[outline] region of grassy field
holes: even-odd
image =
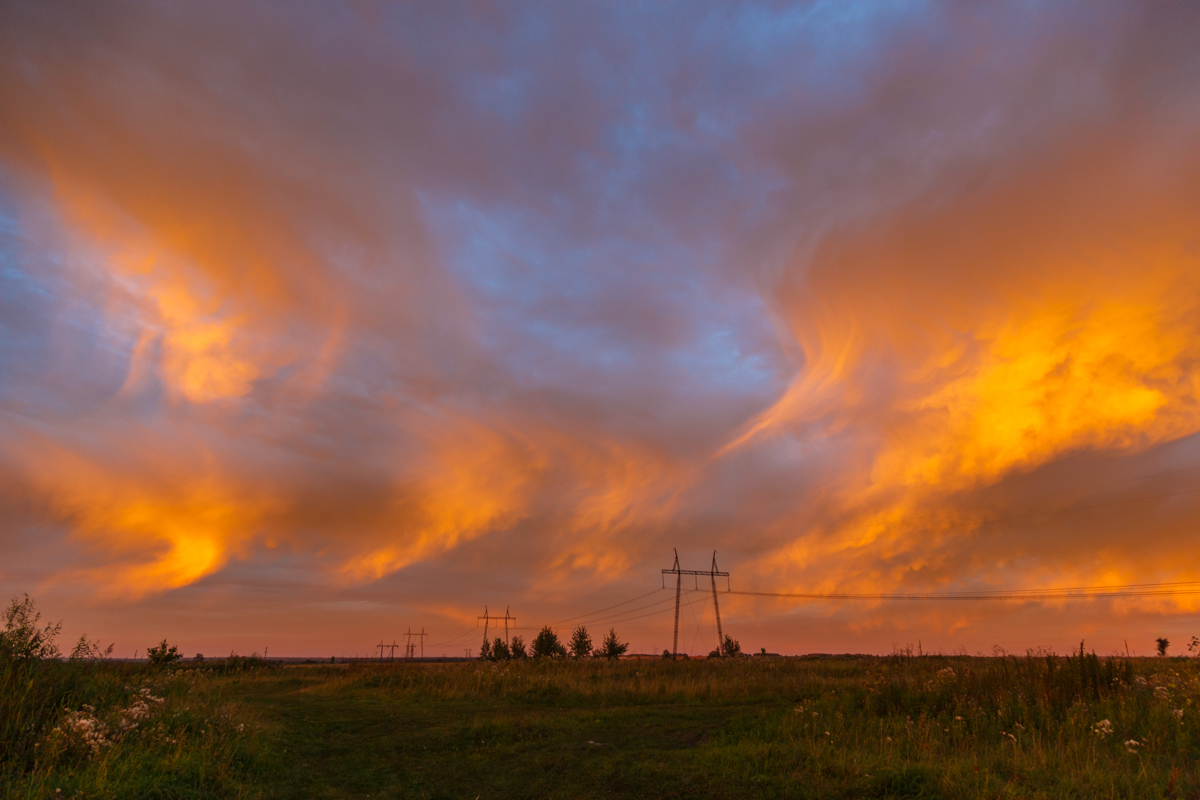
[[[1068,657],[861,657],[620,662],[563,660],[381,665],[153,669],[101,663],[35,662],[22,677],[0,671],[2,697],[0,794],[5,797],[522,798],[664,797],[913,798],[1037,797],[1120,798],[1200,797],[1200,662],[1184,659],[1106,659],[1078,653]],[[110,741],[89,745],[77,732],[84,704]],[[136,716],[137,727],[119,733]],[[36,695],[32,704],[15,695]]]

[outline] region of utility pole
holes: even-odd
[[[424,638],[428,635],[425,631],[423,626],[420,634],[411,634],[415,637],[420,637],[421,657],[423,660],[424,656],[424,652],[423,648],[424,642]],[[415,645],[414,650],[415,652]]]
[[[376,647],[378,648],[380,653],[379,658],[380,662],[384,661],[383,660],[383,651],[387,646],[382,640]]]
[[[672,657],[677,657],[680,606],[681,602],[681,581],[683,573],[698,576],[705,575],[710,576],[712,583],[714,606],[716,614],[718,638],[718,653],[720,653],[723,639],[717,603],[716,577],[726,577],[728,586],[729,573],[718,571],[714,551],[711,569],[707,571],[691,570],[684,570],[680,568],[677,549],[675,549],[675,560],[672,569],[662,569],[665,584],[665,575],[670,574],[676,575],[677,581],[676,589],[675,622]]]
[[[484,627],[483,642],[485,646],[489,644],[488,635],[488,626],[490,618],[489,618],[487,606],[485,604],[485,615],[481,618],[484,622]],[[481,654],[484,652],[482,649]]]
[[[394,653],[396,648],[399,647],[398,643],[394,639],[392,644],[387,646],[390,651],[389,656],[389,660],[394,661]]]

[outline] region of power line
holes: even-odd
[[[555,625],[562,624],[579,620],[628,604],[644,598],[661,591],[661,589],[649,592],[619,603],[591,612],[574,617],[556,621],[549,623],[551,625]]]

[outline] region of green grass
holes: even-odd
[[[4,797],[53,797],[54,787],[79,797],[450,798],[772,797],[809,798],[1200,797],[1200,664],[1184,659],[1103,659],[1079,654],[1051,658],[867,657],[673,662],[522,662],[291,667],[218,673],[168,672],[99,666],[94,681],[114,688],[110,708],[121,708],[128,680],[153,684],[165,699],[158,720],[178,734],[174,748],[156,744],[151,736],[123,741],[95,756],[77,754],[46,763],[5,757]],[[1109,720],[1110,734],[1096,732],[1100,721]]]

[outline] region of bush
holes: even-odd
[[[182,659],[183,657],[179,652],[178,647],[173,645],[168,645],[166,638],[157,646],[150,648],[146,651],[150,666],[161,667]]]
[[[610,628],[609,632],[605,637],[600,648],[595,653],[596,656],[603,657],[611,660],[615,660],[626,653],[629,647],[628,643],[623,643],[618,640],[615,630]]]
[[[491,660],[491,644],[489,640],[485,638],[482,643],[480,650],[479,657],[480,660]]]
[[[47,625],[43,628],[38,627],[41,616],[31,598],[26,594],[23,600],[13,599],[5,614],[5,629],[0,634],[0,657],[20,660],[29,659],[58,659],[61,655],[54,641],[61,629],[61,622],[53,625]]]
[[[511,656],[514,659],[523,659],[528,658],[528,655],[525,644],[522,636],[514,636],[510,644]]]
[[[534,658],[548,658],[563,657],[567,655],[566,649],[559,640],[557,636],[549,626],[544,626],[535,639],[532,646],[532,654]]]
[[[574,658],[578,659],[591,656],[593,649],[593,644],[590,635],[584,626],[580,625],[574,631],[569,646],[570,655]]]
[[[739,642],[726,635],[721,645],[721,655],[729,657],[735,657],[741,655],[741,648]],[[765,648],[763,652],[765,655]]]

